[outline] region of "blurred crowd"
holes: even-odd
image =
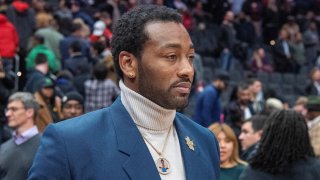
[[[7,121],[18,110],[8,105],[20,96],[8,98],[18,91],[31,93],[39,105],[34,116],[34,122],[41,133],[49,123],[54,123],[109,106],[120,95],[119,81],[114,70],[110,44],[112,36],[112,26],[122,14],[138,5],[145,4],[153,4],[164,5],[177,9],[183,17],[183,23],[189,32],[195,46],[197,54],[194,61],[195,75],[189,106],[180,110],[201,125],[213,131],[220,142],[222,179],[233,179],[237,179],[248,164],[257,169],[273,174],[286,172],[289,164],[298,162],[303,159],[308,159],[307,164],[318,163],[313,161],[312,157],[320,157],[320,98],[320,17],[320,0],[136,0],[0,0],[0,144],[12,137],[12,129],[15,125]],[[283,158],[275,154],[276,146],[268,144],[271,140],[284,149],[283,153],[289,155]],[[247,179],[260,176],[253,169],[247,169],[242,178]],[[304,149],[297,148],[296,153],[291,153],[284,144],[291,142],[290,147],[294,147],[301,142]],[[267,155],[279,157],[280,165],[275,162],[261,164],[261,160],[267,162]],[[287,132],[277,128],[282,127],[288,130],[289,126],[299,130]],[[296,131],[302,141],[291,141]],[[304,163],[297,163],[294,167],[298,169]],[[276,142],[277,136],[284,138]],[[311,139],[310,144],[304,141],[309,141],[308,132]],[[281,167],[274,170],[274,166]],[[237,176],[230,178],[230,174]],[[272,122],[277,120],[282,122]]]

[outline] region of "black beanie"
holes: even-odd
[[[63,96],[62,101],[62,102],[63,107],[67,102],[71,100],[75,100],[79,102],[79,103],[83,105],[84,104],[84,100],[82,95],[75,91],[72,91],[67,93]]]

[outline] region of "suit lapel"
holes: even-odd
[[[199,179],[203,180],[208,179],[209,169],[207,165],[204,161],[200,156],[201,147],[197,146],[197,140],[196,136],[194,136],[192,132],[188,131],[185,126],[181,121],[180,117],[176,116],[175,123],[179,140],[181,152],[182,154],[185,170],[186,178],[188,180]],[[186,137],[189,137],[190,140],[193,141],[194,145],[194,150],[190,149],[187,143]]]
[[[160,177],[155,165],[155,164],[149,151],[140,133],[129,114],[124,107],[119,97],[115,102],[110,109],[111,117],[115,128],[115,132],[119,151],[127,155],[128,157],[127,161],[124,162],[123,167],[126,172],[130,178],[130,179],[135,180],[145,180],[149,179],[156,180],[160,180]]]

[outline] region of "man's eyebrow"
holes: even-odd
[[[181,48],[181,45],[180,44],[170,43],[168,44],[166,44],[160,48]],[[194,49],[194,45],[192,44],[191,43],[189,48],[191,49]]]

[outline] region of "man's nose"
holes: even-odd
[[[181,77],[188,77],[192,82],[194,74],[194,69],[192,61],[191,62],[188,58],[184,58],[179,65],[179,70],[178,75]]]

